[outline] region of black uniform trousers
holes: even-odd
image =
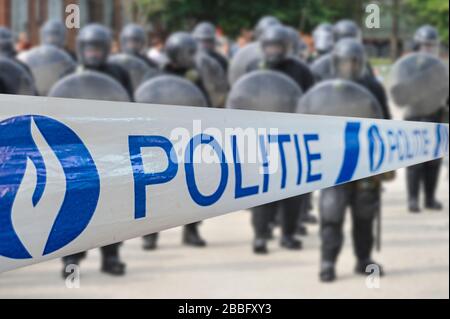
[[[270,232],[270,225],[273,219],[274,214],[279,213],[282,236],[290,237],[294,235],[297,227],[297,223],[299,215],[299,208],[305,196],[297,196],[259,206],[252,208],[252,223],[256,238],[265,240]]]
[[[406,176],[407,180],[408,200],[419,201],[420,188],[422,184],[425,196],[425,203],[429,203],[435,200],[435,194],[437,187],[440,170],[442,163],[442,159],[438,159],[407,167],[407,172]],[[441,122],[444,120],[445,108],[443,107],[433,114],[422,116],[409,116],[404,119],[410,121],[435,122]]]
[[[122,243],[117,243],[105,246],[104,246],[100,248],[103,260],[105,260],[109,258],[115,258],[119,256],[119,248]],[[63,256],[63,261],[66,263],[73,262],[77,263],[79,262],[86,257],[87,253],[86,251],[82,252],[64,257]]]
[[[321,220],[320,229],[322,262],[336,263],[344,241],[343,229],[346,209],[351,208],[352,224],[352,231],[354,251],[356,256],[359,260],[369,260],[373,246],[374,240],[374,231],[373,226],[375,218],[380,211],[381,199],[381,190],[380,183],[372,178],[369,178],[325,189],[321,191],[319,208]]]

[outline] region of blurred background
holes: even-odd
[[[171,32],[178,30],[190,30],[200,21],[210,21],[216,25],[223,41],[237,42],[241,45],[250,38],[251,31],[260,17],[269,13],[301,31],[307,43],[312,46],[310,34],[318,24],[325,21],[330,22],[345,18],[363,22],[366,6],[372,2],[380,5],[380,22],[383,28],[373,29],[363,28],[363,39],[371,58],[386,59],[395,58],[410,47],[413,33],[420,25],[427,23],[437,27],[440,32],[444,55],[448,52],[448,2],[440,0],[423,1],[417,0],[387,0],[377,1],[355,0],[320,0],[252,1],[248,2],[217,0],[206,1],[198,0],[80,0],[0,0],[0,25],[9,26],[18,37],[20,49],[25,49],[39,44],[39,29],[47,20],[54,19],[65,20],[65,7],[71,3],[80,5],[81,27],[91,22],[99,22],[111,28],[117,38],[124,25],[130,22],[136,22],[146,27],[152,41],[164,40]],[[74,50],[77,29],[69,29],[67,39],[67,46]],[[230,44],[224,50],[230,50]]]

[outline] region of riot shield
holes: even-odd
[[[196,66],[202,80],[202,82],[207,92],[213,107],[221,107],[224,105],[228,89],[228,85],[226,75],[223,69],[217,61],[212,58],[202,51],[200,51],[196,56]]]
[[[74,70],[75,64],[71,56],[62,50],[52,45],[42,45],[22,53],[17,58],[28,66],[32,73],[35,81],[38,94],[42,96],[46,96],[53,85],[66,74],[68,74]]]
[[[311,89],[299,100],[297,108],[297,113],[324,115],[369,118],[383,118],[382,108],[372,93],[362,86],[350,81],[338,79],[334,80],[328,80],[321,83]]]
[[[128,94],[121,84],[113,78],[109,76],[96,71],[86,71],[88,70],[74,73],[65,77],[56,83],[51,89],[48,96],[55,97],[89,99],[96,100],[119,101],[127,102],[131,100]]]
[[[109,62],[120,66],[127,71],[130,77],[132,84],[133,90],[135,90],[141,85],[148,75],[157,72],[157,70],[151,67],[146,63],[140,59],[132,55],[124,53],[119,53],[121,54],[116,54],[111,56],[108,60]]]
[[[294,112],[299,98],[303,94],[298,85],[291,79],[282,73],[268,70],[259,70],[248,73],[236,82],[229,95],[227,102],[227,108],[279,112]]]
[[[316,79],[318,81],[330,79],[333,77],[333,71],[331,54],[329,53],[320,57],[311,64],[311,71]]]
[[[260,44],[259,42],[253,42],[238,50],[234,57],[232,59],[230,63],[229,71],[228,76],[228,81],[230,85],[234,85],[235,82],[243,75],[247,72],[248,66],[256,60],[262,59],[263,55]]]
[[[193,84],[189,81],[181,77],[170,75],[159,75],[143,83],[137,90],[135,94],[135,100],[140,103],[159,104],[173,105],[206,107],[207,105],[206,99],[203,93]]]
[[[24,67],[15,61],[6,57],[0,57],[0,76],[3,82],[13,94],[22,95],[36,95],[36,90],[35,85],[33,79]]]
[[[409,108],[408,112],[412,115],[429,115],[434,113],[445,104],[449,94],[449,76],[448,69],[440,59],[430,54],[422,53],[412,53],[398,60],[393,66],[390,73],[389,90],[391,96],[395,104],[402,107],[406,106]]]

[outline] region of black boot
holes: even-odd
[[[333,282],[336,280],[336,276],[335,267],[334,263],[330,262],[323,262],[321,265],[320,275],[319,275],[321,283],[322,282],[327,282],[325,283]]]
[[[294,237],[292,236],[283,236],[280,243],[281,247],[283,247],[290,250],[301,250],[302,248],[302,242]]]
[[[197,224],[195,223],[196,224],[191,224],[184,226],[183,233],[183,244],[190,246],[197,247],[205,247],[206,245],[206,241],[201,238],[198,232]]]
[[[379,276],[383,276],[384,274],[383,267],[379,264],[373,261],[373,260],[367,259],[369,260],[358,260],[358,261],[355,267],[355,273],[367,276],[367,275],[371,274],[371,269],[367,269],[367,267],[373,265],[373,266],[378,268],[379,273]]]
[[[439,211],[443,209],[443,208],[442,204],[438,201],[434,199],[430,199],[432,200],[426,200],[425,204],[425,208],[431,210]]]
[[[428,162],[424,164],[426,168],[426,172],[424,176],[425,201],[425,208],[427,209],[434,210],[438,211],[443,209],[442,204],[436,200],[435,196],[439,178],[439,174],[442,161],[440,158],[439,160],[435,160]]]
[[[260,238],[256,238],[253,243],[253,250],[255,254],[267,254],[268,252],[266,241],[266,239]]]
[[[410,199],[408,203],[408,208],[410,213],[420,213],[421,211],[419,204],[417,199]]]
[[[308,212],[300,218],[301,221],[308,224],[317,224],[318,222],[317,217],[312,214],[309,212]]]
[[[126,265],[122,262],[121,262],[120,258],[116,256],[111,256],[113,257],[107,257],[103,259],[102,264],[101,271],[108,274],[115,276],[122,276],[125,274],[126,270]]]
[[[307,236],[308,232],[307,227],[301,224],[300,224],[297,226],[296,233],[297,234],[301,236]]]
[[[143,249],[146,250],[155,250],[157,247],[158,234],[156,232],[155,234],[151,234],[143,237]]]

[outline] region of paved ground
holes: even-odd
[[[304,239],[305,249],[299,253],[280,249],[276,240],[271,243],[271,253],[267,256],[256,256],[252,254],[250,245],[252,237],[248,212],[240,212],[209,220],[204,223],[201,229],[210,244],[207,249],[186,248],[180,245],[180,228],[167,231],[161,235],[160,250],[153,252],[141,251],[141,240],[137,239],[127,242],[123,249],[123,255],[128,264],[128,276],[121,278],[112,278],[99,272],[99,255],[98,250],[92,252],[82,265],[81,288],[68,290],[60,277],[61,263],[57,260],[6,273],[0,275],[0,298],[105,298],[301,298],[401,298],[449,298],[449,204],[447,171],[444,170],[438,195],[445,203],[445,212],[437,213],[426,211],[418,216],[405,213],[404,177],[402,171],[396,181],[387,185],[384,193],[383,250],[374,257],[385,266],[388,275],[381,280],[380,289],[367,289],[365,277],[355,276],[352,272],[354,264],[348,222],[346,232],[348,238],[338,265],[339,281],[333,284],[322,284],[318,282],[319,243],[316,226],[310,227],[310,235]]]

